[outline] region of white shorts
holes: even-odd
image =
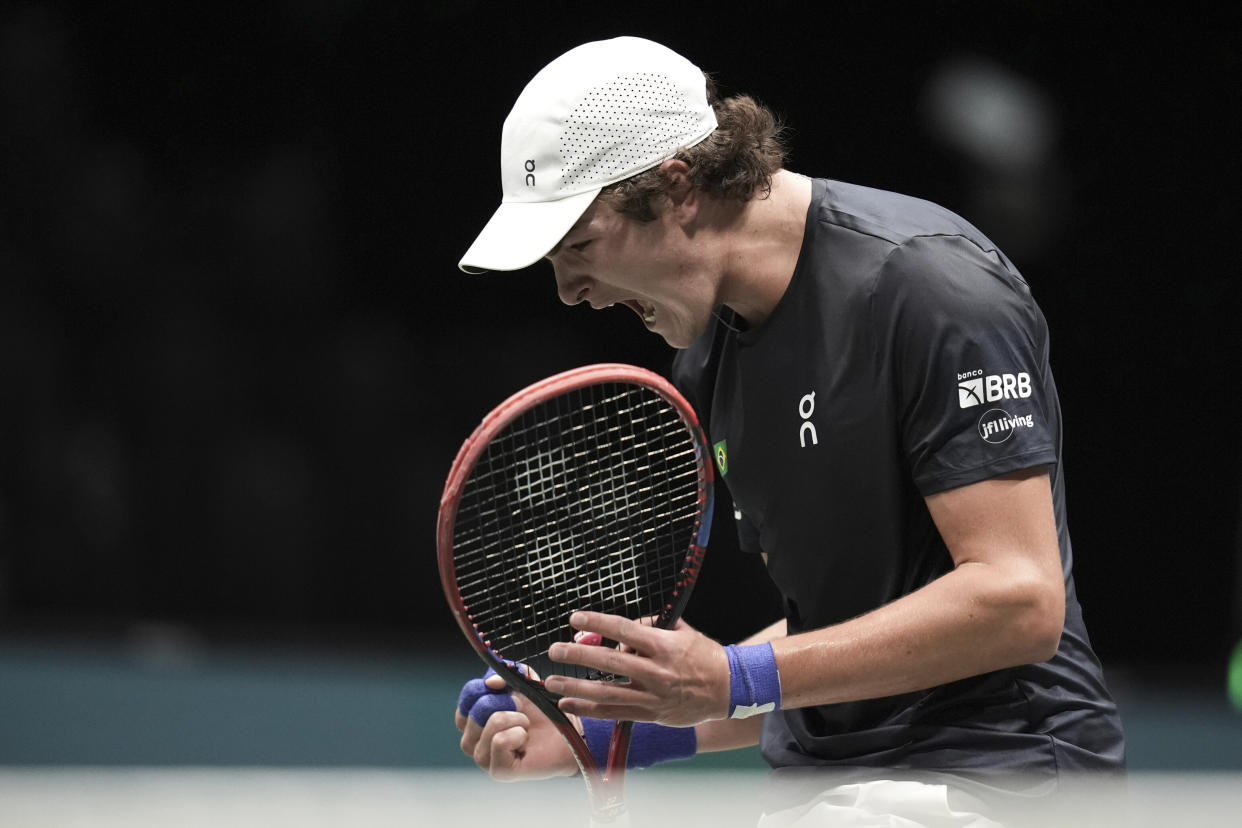
[[[972,810],[962,810],[964,803],[956,802],[950,807],[948,786],[915,781],[876,780],[835,786],[824,791],[805,803],[764,814],[758,824],[758,828],[819,828],[829,826],[833,828],[1005,828],[1002,824]]]

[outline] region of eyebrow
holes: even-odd
[[[588,214],[590,206],[578,219],[549,252],[545,254],[545,258],[551,257],[559,251],[566,238],[583,227],[589,222]]]

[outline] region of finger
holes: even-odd
[[[469,710],[469,718],[482,727],[486,726],[488,720],[493,714],[503,711],[515,711],[516,707],[512,693],[489,693],[479,698]]]
[[[521,726],[514,726],[496,733],[492,739],[488,772],[499,781],[512,781],[518,777],[530,737],[528,729]]]
[[[486,771],[490,762],[491,741],[496,733],[514,726],[527,726],[530,720],[523,714],[510,711],[501,711],[490,718],[487,726],[481,726],[471,718],[462,740],[462,750]]]
[[[522,713],[509,711],[502,711],[491,717],[481,731],[471,753],[473,759],[479,767],[490,773],[492,768],[494,749],[494,743],[496,735],[514,728],[525,729],[530,727],[530,719]],[[509,740],[515,738],[510,735]]]
[[[570,715],[617,721],[649,722],[659,720],[660,716],[652,706],[624,704],[604,704],[583,699],[567,697],[558,702],[558,706],[562,712]]]
[[[462,732],[462,737],[460,741],[460,747],[463,753],[473,758],[477,748],[482,738],[484,727],[471,717],[465,716],[463,726],[459,728]]]
[[[463,734],[460,744],[462,751],[468,755],[473,755],[482,736],[483,731],[491,717],[498,713],[514,711],[516,707],[512,693],[488,693],[477,700],[468,713],[461,721],[458,728]]]
[[[492,691],[485,683],[485,679],[476,678],[468,681],[462,686],[457,705],[457,713],[463,718],[467,715],[476,702],[483,696]]]
[[[648,615],[637,619],[638,623],[646,627],[655,627],[658,616],[652,615]],[[629,644],[619,643],[618,648],[623,652],[632,653],[637,652]]]
[[[592,702],[604,704],[649,705],[658,703],[658,697],[643,685],[633,682],[614,682],[556,676],[549,679],[550,689],[567,698],[587,700]]]
[[[488,689],[495,691],[503,690],[508,686],[505,677],[499,674],[493,669],[489,668],[483,678],[485,684]],[[538,680],[539,676],[534,669],[523,663],[505,660],[505,664],[519,673],[524,676]]]
[[[621,616],[585,611],[577,611],[570,615],[569,622],[576,630],[599,633],[603,637],[627,646],[641,653],[648,653],[659,645],[661,631],[640,620],[629,619]]]
[[[651,659],[636,653],[605,647],[557,642],[549,648],[549,656],[552,660],[563,663],[576,665],[627,677],[632,681],[651,680],[660,669]],[[564,686],[565,676],[549,676],[544,685],[554,692],[565,693]]]
[[[458,730],[464,732],[468,722],[469,711],[482,696],[490,692],[496,692],[504,689],[503,681],[496,687],[488,686],[487,682],[491,681],[496,674],[493,670],[489,669],[482,678],[472,679],[464,684],[459,695],[454,720]]]
[[[503,677],[499,676],[495,671],[489,668],[482,678],[467,681],[463,686],[459,696],[455,716],[455,724],[458,730],[464,732],[468,719],[469,712],[481,698],[490,693],[499,693],[507,690],[507,685]],[[518,665],[525,674],[524,665]]]

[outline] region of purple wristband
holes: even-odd
[[[626,764],[627,769],[642,769],[658,763],[694,757],[697,749],[697,739],[694,727],[670,727],[652,723],[635,723]],[[602,769],[606,767],[614,721],[582,717],[584,738],[598,766]]]
[[[745,718],[779,709],[781,698],[781,687],[773,649],[769,642],[752,645],[730,645],[725,647],[730,671],[730,691],[729,718]]]

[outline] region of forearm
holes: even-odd
[[[744,719],[718,719],[705,722],[695,726],[698,753],[702,753],[729,750],[758,745],[764,714]]]
[[[705,722],[695,726],[699,753],[729,750],[753,746],[758,744],[764,715],[759,715],[744,719],[718,719]],[[786,635],[786,621],[782,618],[739,642],[744,645],[751,645],[771,641]]]
[[[1040,574],[1017,565],[1001,568],[990,564],[966,563],[917,591],[865,615],[837,625],[772,641],[781,681],[782,707],[792,708],[880,697],[920,690],[1005,667],[1045,660],[1054,654],[1064,615],[1064,594],[1059,583],[1052,585]]]
[[[781,618],[763,629],[737,643],[744,645],[749,645],[772,641],[778,638],[784,637],[787,633],[787,623],[785,619]]]
[[[792,708],[873,698],[923,689],[1008,666],[1044,660],[1054,652],[1064,613],[1064,592],[1048,589],[1035,572],[1024,578],[1022,564],[1005,566],[966,563],[920,590],[849,622],[789,637],[784,618],[739,642],[743,646],[771,643],[779,685],[779,707]],[[713,752],[752,746],[759,743],[763,714],[742,718],[711,718],[694,726],[698,752]]]
[[[1065,590],[1047,470],[1028,469],[927,496],[928,510],[954,562],[954,569],[923,588],[850,621],[783,638],[779,622],[748,640],[755,645],[724,648],[681,622],[671,630],[656,629],[623,617],[587,612],[574,613],[569,621],[574,627],[626,645],[625,650],[570,643],[556,643],[548,652],[553,660],[630,677],[628,684],[614,684],[557,676],[547,679],[548,688],[563,695],[560,709],[571,714],[688,726],[780,708],[797,708],[887,696],[924,689],[1007,667],[1050,659],[1057,649],[1065,615]],[[733,746],[757,737],[757,728],[729,725],[703,731],[705,746]]]

